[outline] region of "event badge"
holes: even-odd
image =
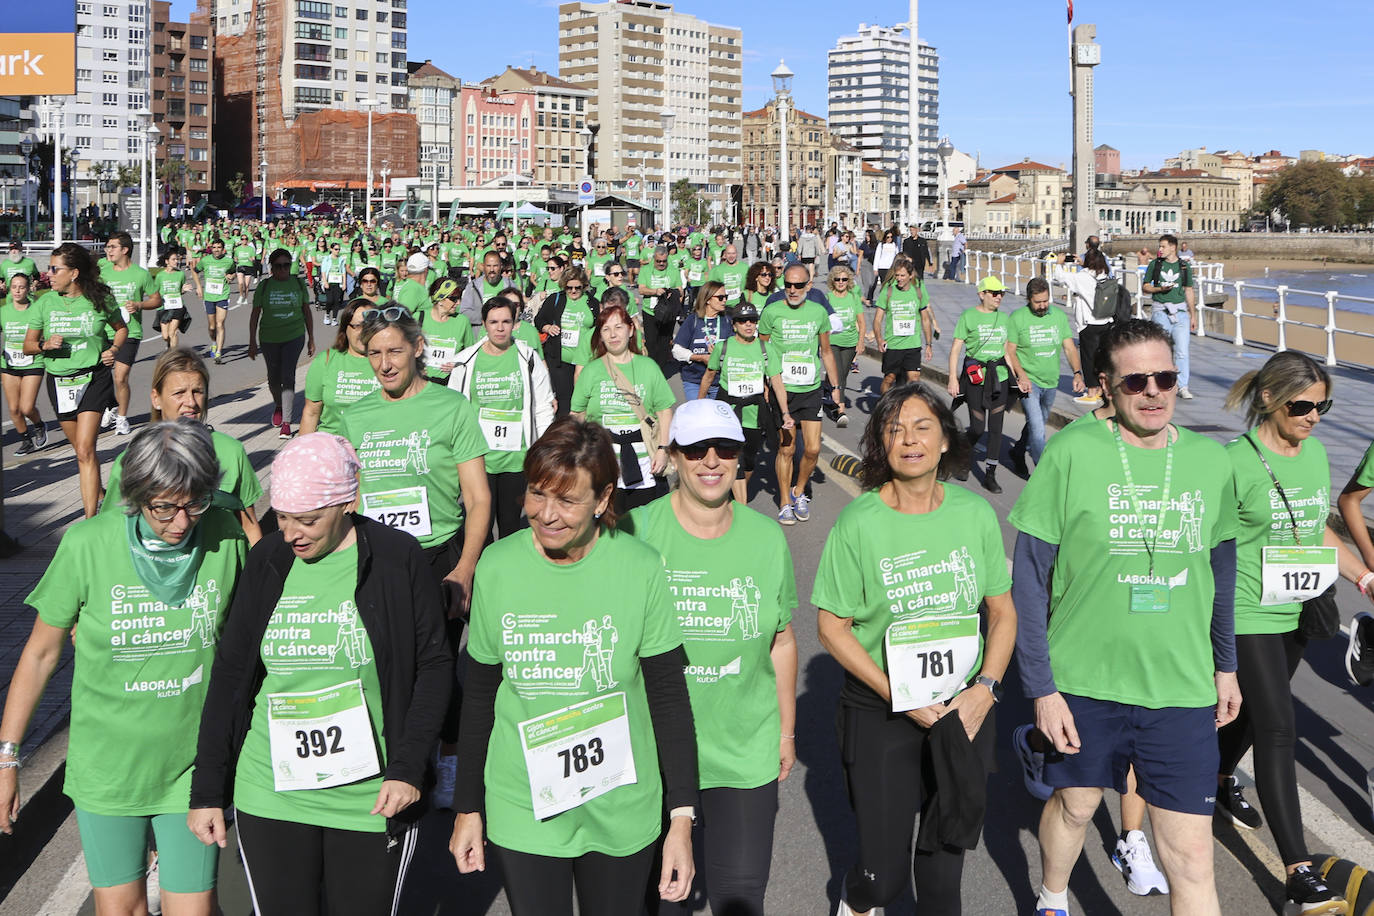
[[[55,387],[57,413],[71,413],[76,411],[86,390],[91,382],[93,375],[92,371],[69,376],[53,376]]]
[[[816,375],[815,362],[811,357],[805,356],[800,358],[784,356],[781,361],[782,373],[785,384],[796,386],[811,386],[815,381]]]
[[[371,722],[364,698],[361,680],[353,680],[323,690],[301,693],[268,694],[269,739],[276,792],[327,788],[355,782],[381,773]]]
[[[561,347],[574,348],[579,345],[581,329],[576,326],[569,326],[565,325],[561,327],[560,338]]]
[[[1132,583],[1130,587],[1130,613],[1167,613],[1170,608],[1170,586],[1166,584],[1142,583]]]
[[[542,820],[579,806],[620,786],[635,784],[637,779],[628,723],[626,697],[623,692],[617,692],[579,703],[521,722],[518,726],[528,774],[534,817]]]
[[[426,486],[418,486],[409,488],[362,494],[362,514],[390,527],[405,531],[418,539],[432,533]]]
[[[225,285],[223,280],[207,280],[205,287],[205,293],[207,297],[220,295],[224,293]]]
[[[1267,546],[1262,548],[1262,592],[1260,605],[1268,606],[1305,601],[1320,595],[1333,584],[1339,573],[1336,547]]]
[[[762,372],[757,372],[739,377],[732,376],[728,381],[726,387],[729,394],[736,398],[745,398],[763,394],[764,388],[764,380]]]
[[[885,642],[892,711],[902,712],[949,700],[963,689],[978,659],[980,645],[979,615],[975,614],[949,617],[916,617],[897,620],[887,628]]]

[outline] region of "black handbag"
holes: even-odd
[[[1322,594],[1302,602],[1298,630],[1307,641],[1331,639],[1340,632],[1340,614],[1335,599],[1336,587],[1334,582]],[[1286,494],[1254,440],[1247,433],[1244,437],[1256,453],[1269,475],[1288,512],[1296,541],[1298,530],[1296,519],[1287,498]]]

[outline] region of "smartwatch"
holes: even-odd
[[[973,681],[974,684],[979,684],[988,688],[992,695],[995,702],[1000,702],[1003,695],[1003,688],[998,680],[982,675],[978,675]]]

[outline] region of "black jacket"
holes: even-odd
[[[357,536],[358,570],[355,601],[375,654],[382,704],[381,733],[386,749],[385,779],[402,781],[422,790],[421,799],[388,822],[388,833],[418,820],[425,810],[425,781],[430,752],[436,742],[453,683],[453,658],[445,637],[444,611],[439,588],[415,538],[356,514],[352,519]],[[189,806],[226,808],[232,801],[236,766],[266,671],[261,660],[261,642],[295,557],[280,531],[265,536],[249,553],[216,653],[201,721]]]

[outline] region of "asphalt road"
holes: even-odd
[[[815,484],[811,520],[788,529],[802,604],[795,621],[801,663],[798,690],[798,765],[782,788],[768,900],[770,913],[833,914],[842,876],[854,860],[854,822],[845,797],[833,722],[842,673],[817,641],[814,609],[809,603],[817,560],[833,520],[858,489],[828,467],[838,448],[856,451],[876,383],[877,364],[860,358],[866,393],[860,396],[852,427],[842,430],[826,422],[822,466],[829,479]],[[1294,681],[1299,733],[1298,764],[1311,850],[1334,850],[1367,866],[1374,865],[1370,800],[1365,785],[1366,770],[1374,764],[1374,737],[1368,692],[1347,690],[1343,663],[1344,639],[1314,644]],[[963,895],[966,913],[1030,913],[1033,909],[1040,871],[1035,833],[1040,807],[1024,790],[1010,740],[1011,729],[1030,717],[1014,669],[1009,673],[1007,696],[997,711],[998,771],[989,777],[989,807],[982,845],[966,857]],[[446,849],[451,824],[448,815],[433,813],[425,821],[400,912],[407,914],[508,914],[497,875],[459,876]],[[1218,820],[1215,831],[1217,881],[1225,914],[1275,912],[1283,904],[1278,861],[1268,831],[1240,832]],[[1132,897],[1107,857],[1120,823],[1115,797],[1100,809],[1070,884],[1076,914],[1166,914],[1165,899]],[[25,899],[7,899],[0,913],[93,913],[78,858],[79,848],[69,822],[59,829],[28,877]],[[264,381],[264,363],[247,360],[244,344],[247,307],[230,311],[228,363],[213,369],[211,417],[267,415],[263,397],[248,398],[244,391]],[[221,904],[226,915],[250,913],[244,877],[232,849],[222,859]],[[133,376],[135,417],[144,412],[152,360],[161,346],[149,334]],[[1020,491],[1022,482],[1004,471],[1004,494],[991,497],[973,477],[966,485],[989,498],[1004,520]],[[1347,621],[1363,599],[1343,582],[1340,602]],[[206,340],[203,309],[186,339],[202,346]],[[917,912],[909,893],[886,911],[890,916]],[[775,511],[768,493],[757,490],[750,504],[765,513]],[[316,323],[317,342],[326,346],[334,331]],[[755,482],[772,489],[771,461]],[[1015,533],[1004,524],[1004,538],[1009,553]],[[1019,417],[1008,420],[1008,436],[1019,432]]]

